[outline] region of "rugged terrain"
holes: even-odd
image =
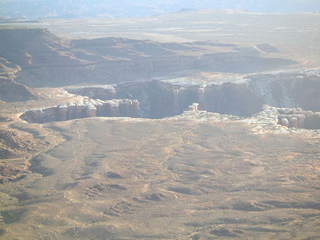
[[[320,210],[319,201],[319,131],[302,129],[308,127],[294,125],[302,114],[318,114],[304,109],[265,107],[253,114],[226,115],[199,110],[204,105],[186,107],[180,115],[164,118],[166,114],[174,115],[179,113],[168,112],[173,104],[170,90],[183,88],[187,92],[188,85],[151,81],[111,86],[71,87],[66,88],[71,94],[62,89],[37,89],[41,101],[33,100],[20,104],[7,103],[2,105],[1,139],[1,212],[1,239],[207,239],[317,239]],[[111,101],[120,102],[124,99],[108,100],[124,93],[133,95],[136,91],[146,97],[140,106],[153,102],[154,106],[160,106],[165,115],[151,116],[163,119],[133,118],[119,118],[119,111],[111,118],[95,115],[82,115],[95,107],[103,106]],[[35,111],[46,115],[36,122],[27,118]],[[57,104],[58,107],[43,108],[44,103]],[[96,92],[100,98],[105,95],[105,100],[94,100]],[[241,102],[249,110],[252,102]],[[170,100],[164,105],[159,105],[163,98]],[[189,85],[191,89],[199,91],[197,85]],[[315,119],[317,125],[311,128],[318,129],[320,119]],[[157,91],[160,98],[150,98]],[[16,106],[15,111],[9,113],[12,106]],[[143,114],[135,106],[136,114]],[[233,103],[225,93],[226,101]],[[153,92],[142,92],[152,88]],[[28,123],[22,119],[39,123]],[[73,95],[76,93],[89,96]],[[218,87],[214,85],[207,88]]]
[[[197,240],[214,239],[319,239],[320,207],[319,179],[320,175],[320,77],[315,52],[307,64],[302,57],[303,49],[287,51],[277,44],[253,41],[249,44],[240,41],[235,43],[216,41],[157,41],[104,36],[88,39],[72,39],[58,37],[46,30],[32,27],[28,29],[11,25],[0,29],[0,239],[42,239],[68,240],[147,239]]]
[[[85,83],[114,83],[126,81],[134,81],[156,77],[164,77],[170,75],[184,76],[194,72],[228,72],[241,73],[274,70],[296,64],[295,61],[282,58],[276,53],[267,54],[253,47],[245,47],[229,44],[222,44],[209,42],[183,43],[162,43],[145,40],[134,40],[119,38],[105,38],[67,41],[57,37],[46,30],[40,29],[0,29],[1,44],[0,51],[1,56],[18,65],[22,70],[17,73],[17,81],[32,87],[62,86]]]
[[[29,172],[22,179],[1,185],[2,197],[2,205],[1,214],[3,218],[2,239],[195,239],[214,239],[218,238],[243,239],[315,239],[319,237],[318,227],[320,214],[318,181],[319,177],[319,133],[306,130],[292,130],[278,125],[275,118],[266,122],[266,116],[245,120],[203,112],[191,111],[181,116],[169,119],[157,120],[121,118],[116,119],[96,118],[52,123],[44,125],[20,123],[11,126],[23,130],[27,127],[33,129],[43,128],[47,133],[40,137],[46,142],[50,136],[58,143],[48,151],[44,150],[30,158]]]

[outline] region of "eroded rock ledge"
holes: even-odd
[[[138,117],[140,113],[139,107],[139,103],[137,100],[123,99],[116,99],[107,101],[95,100],[87,98],[84,98],[83,102],[72,103],[65,105],[60,105],[44,109],[30,110],[21,115],[21,119],[34,123],[43,123],[57,121],[63,121],[82,118],[95,117]]]

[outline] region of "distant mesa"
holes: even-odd
[[[163,43],[146,40],[136,40],[120,38],[81,39],[69,41],[61,39],[44,29],[0,29],[1,44],[0,49],[0,55],[18,66],[21,70],[16,76],[16,81],[31,87],[55,87],[80,84],[113,84],[122,82],[147,80],[156,77],[165,77],[169,75],[182,75],[186,72],[199,72],[203,71],[216,72],[249,73],[279,69],[297,63],[293,60],[269,56],[256,50],[255,46],[249,47],[244,47],[221,43],[207,42],[181,43]]]

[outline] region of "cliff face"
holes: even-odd
[[[94,87],[87,87],[68,89],[72,93],[99,99],[120,99],[125,98],[138,100],[140,104],[141,116],[149,118],[159,118],[171,116],[182,113],[189,106],[193,103],[199,103],[199,109],[218,113],[235,115],[245,117],[250,116],[261,111],[264,104],[276,107],[283,107],[292,108],[299,107],[303,109],[316,112],[320,111],[320,78],[316,73],[306,72],[304,73],[295,73],[268,75],[261,75],[249,76],[246,82],[238,83],[211,84],[206,86],[196,85],[173,84],[160,81],[153,81],[130,83],[124,83],[112,86]]]
[[[141,112],[142,116],[149,118],[161,118],[176,115],[182,113],[185,108],[194,102],[197,102],[197,95],[196,89],[189,89],[181,87],[174,86],[160,81],[147,81],[149,82],[130,83],[120,84],[115,87],[116,91],[116,98],[127,98],[136,99],[140,102]]]
[[[127,98],[138,99],[141,104],[141,109],[143,112],[143,116],[154,118],[168,117],[182,113],[187,107],[196,102],[199,103],[199,109],[205,110],[211,112],[215,112],[225,114],[231,114],[241,116],[248,116],[260,111],[262,110],[263,101],[253,93],[249,87],[245,84],[235,84],[227,83],[220,85],[215,85],[213,84],[205,87],[197,86],[183,86],[173,85],[169,83],[165,83],[160,81],[152,81],[148,82],[138,83],[121,84],[116,87],[116,97],[121,98]]]
[[[126,99],[106,101],[97,101],[89,99],[81,103],[77,103],[68,105],[61,105],[54,107],[43,109],[36,110],[32,110],[28,111],[21,115],[21,119],[34,123],[43,123],[57,121],[65,121],[75,119],[93,117],[138,117],[140,112],[139,111],[139,102],[135,100],[130,100]]]
[[[180,114],[185,110],[193,103],[199,103],[199,109],[214,112],[225,114],[231,114],[241,116],[249,116],[262,110],[263,102],[246,84],[234,84],[228,83],[220,85],[210,85],[205,87],[197,86],[181,86],[159,81],[146,81],[148,82],[125,83],[114,86],[79,88],[67,89],[69,92],[98,99],[111,99],[115,98],[120,99],[134,99],[138,100],[140,104],[141,116],[148,118],[160,118],[172,116]],[[107,95],[100,96],[104,91]]]
[[[255,92],[257,96],[264,99],[264,102],[269,105],[277,107],[292,108],[299,107],[305,110],[308,110],[318,112],[320,111],[320,76],[319,72],[315,71],[305,71],[307,72],[295,73],[286,73],[263,75],[258,75],[250,77],[250,88]]]
[[[0,34],[1,42],[0,55],[21,67],[21,71],[17,75],[17,81],[32,87],[52,87],[79,84],[103,84],[142,80],[154,77],[162,77],[170,75],[184,74],[188,72],[208,71],[245,73],[278,69],[296,62],[286,59],[279,59],[256,51],[254,47],[244,49],[233,45],[219,44],[212,46],[207,42],[185,43],[161,43],[150,41],[134,40],[118,38],[103,38],[99,39],[66,41],[58,38],[46,30],[38,29],[1,29]]]
[[[199,109],[213,112],[231,114],[241,116],[249,116],[262,110],[263,102],[258,98],[244,85],[231,84],[213,85],[203,88],[196,86],[180,86],[174,85],[160,81],[146,81],[148,82],[125,83],[113,86],[67,88],[69,92],[94,98],[97,100],[89,99],[81,103],[36,110],[27,111],[20,117],[27,121],[37,123],[42,123],[54,121],[62,121],[74,119],[99,116],[122,117],[162,118],[177,115],[182,113],[191,105],[196,102],[199,103]]]
[[[216,112],[226,114],[230,114],[240,116],[249,116],[258,112],[262,110],[262,107],[264,103],[263,99],[257,96],[254,91],[249,88],[247,84],[238,84],[227,83],[220,85],[213,85],[209,86],[203,90],[203,101],[200,101],[200,108],[204,109],[210,112]]]

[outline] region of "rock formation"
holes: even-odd
[[[299,107],[305,110],[308,110],[316,112],[320,112],[320,76],[318,71],[308,70],[310,71],[294,72],[281,73],[271,74],[259,74],[248,77],[249,86],[252,90],[259,98],[263,99],[264,103],[273,106],[281,108],[294,108]]]
[[[296,128],[315,129],[320,129],[320,112],[305,111],[300,108],[281,108],[277,110],[279,111],[278,122],[279,124],[290,128]]]
[[[155,80],[151,81],[119,84],[112,87],[105,86],[99,89],[91,87],[72,88],[67,90],[72,93],[91,97],[97,99],[110,99],[114,98],[123,99],[135,99],[140,102],[141,116],[149,118],[160,118],[172,116],[182,113],[185,110],[192,104],[196,102],[200,104],[198,109],[225,114],[231,114],[239,116],[249,116],[262,110],[263,102],[246,84],[235,84],[227,83],[219,85],[212,84],[207,86],[190,85],[192,86],[178,85]],[[104,91],[107,95],[100,96]]]
[[[82,118],[95,117],[139,117],[139,102],[136,100],[122,99],[118,99],[107,101],[95,100],[89,99],[85,99],[84,102],[65,105],[61,105],[54,107],[44,109],[32,110],[26,112],[21,115],[21,119],[34,123],[43,123],[55,121],[63,121]]]
[[[320,78],[316,72],[304,72],[302,73],[284,73],[269,75],[256,75],[247,77],[245,82],[201,85],[189,85],[183,82],[179,83],[171,83],[163,81],[152,81],[124,83],[111,86],[94,86],[75,88],[67,88],[69,92],[97,99],[109,100],[114,98],[119,99],[130,99],[139,101],[140,105],[140,116],[148,118],[160,118],[172,116],[180,114],[188,108],[192,103],[199,103],[198,109],[210,112],[247,117],[262,111],[264,105],[268,105],[279,108],[279,124],[288,127],[318,129],[319,125],[318,121],[320,108]],[[284,107],[289,109],[281,109]]]

